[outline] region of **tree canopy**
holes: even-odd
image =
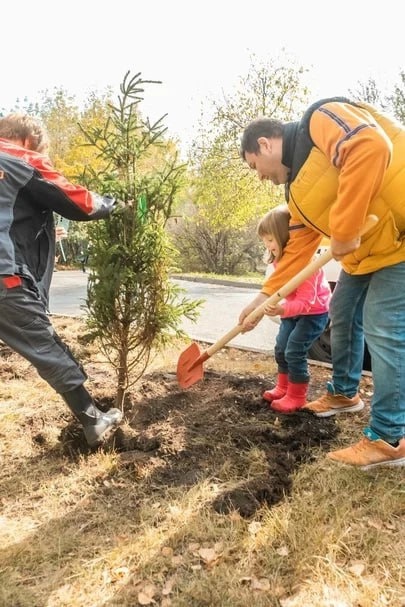
[[[303,82],[304,68],[293,64],[279,64],[276,59],[260,64],[253,55],[247,75],[240,78],[239,86],[235,92],[224,96],[224,100],[212,102],[212,118],[207,126],[206,120],[201,126],[198,139],[193,143],[190,160],[193,171],[193,201],[198,209],[198,213],[214,230],[226,227],[239,229],[256,219],[270,207],[279,203],[283,196],[282,188],[277,188],[270,184],[262,185],[241,160],[239,150],[240,139],[243,129],[251,120],[261,116],[276,117],[283,120],[293,120],[308,97],[308,90]]]

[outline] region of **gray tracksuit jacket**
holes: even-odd
[[[0,276],[10,276],[17,275],[31,279],[47,303],[55,256],[55,243],[54,212],[72,220],[85,221],[103,218],[110,213],[115,203],[113,198],[96,194],[81,186],[73,185],[52,166],[48,157],[21,147],[8,140],[0,138]]]

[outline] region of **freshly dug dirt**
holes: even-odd
[[[275,365],[266,355],[228,349],[215,361],[210,362],[211,368],[217,364],[218,370],[206,369],[202,380],[186,390],[180,389],[174,369],[156,371],[144,376],[134,392],[127,399],[124,422],[101,448],[119,451],[122,465],[134,468],[138,474],[151,476],[155,492],[161,486],[190,486],[207,478],[226,479],[226,468],[233,481],[232,486],[217,498],[212,506],[219,514],[237,510],[241,516],[250,517],[264,503],[270,506],[279,502],[291,489],[291,474],[302,462],[311,459],[315,451],[327,450],[339,431],[335,418],[319,419],[306,412],[284,415],[275,414],[261,396],[264,390],[274,385],[274,373],[251,375],[255,368]],[[89,452],[80,427],[73,421],[61,433],[65,453],[72,456]],[[312,376],[310,397],[315,398],[324,391],[330,369],[315,367]],[[104,388],[104,395],[96,402],[100,408],[106,410],[113,405],[113,396]],[[231,372],[232,363],[238,360],[239,373]],[[253,461],[255,454],[260,461],[256,466]]]
[[[320,419],[302,411],[289,416],[275,414],[261,396],[264,390],[273,387],[276,369],[272,355],[225,348],[205,363],[204,378],[186,390],[180,388],[176,376],[176,365],[181,350],[175,350],[143,377],[127,396],[124,421],[99,449],[118,452],[120,465],[134,470],[136,474],[149,479],[151,493],[168,486],[187,487],[205,479],[219,479],[223,491],[211,505],[219,514],[235,510],[245,517],[251,516],[264,503],[271,506],[278,503],[291,489],[291,475],[303,461],[308,461],[321,451],[329,450],[341,427],[334,418]],[[63,404],[48,408],[52,420],[43,420],[48,410],[41,414],[33,413],[26,426],[36,444],[46,446],[46,428],[51,424],[60,428],[58,453],[72,459],[91,453],[80,427]],[[83,339],[79,354],[89,375],[87,386],[94,396],[97,405],[105,411],[114,405],[115,389],[114,374],[94,359],[94,355]],[[324,393],[331,369],[312,364],[309,401]],[[3,346],[0,353],[0,379],[5,381],[18,373],[18,357]],[[54,323],[61,336],[78,347],[77,331],[70,322],[61,320]],[[35,370],[28,371],[25,360],[21,381],[31,381],[37,377]],[[47,448],[45,457],[52,457],[52,451]],[[207,344],[199,344],[203,350]],[[63,334],[68,329],[68,338]]]

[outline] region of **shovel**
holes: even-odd
[[[179,358],[177,368],[177,378],[179,385],[183,388],[188,388],[203,378],[203,363],[235,337],[243,331],[243,324],[238,324],[211,346],[202,352],[197,343],[194,342],[182,352]],[[330,248],[315,259],[299,272],[282,287],[248,315],[245,320],[250,322],[254,322],[261,319],[268,304],[276,304],[287,296],[319,269],[332,259],[332,253]],[[363,234],[370,230],[378,221],[378,217],[374,215],[368,215],[360,234]]]

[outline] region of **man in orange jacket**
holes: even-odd
[[[405,208],[403,200],[405,189],[405,128],[366,103],[356,103],[344,98],[333,98],[319,101],[310,107],[299,122],[285,123],[272,119],[258,119],[247,125],[242,137],[241,155],[251,169],[256,171],[261,180],[270,180],[276,185],[285,184],[288,206],[294,222],[305,223],[306,229],[292,231],[283,258],[275,271],[264,283],[262,290],[252,302],[242,310],[239,321],[247,332],[254,324],[245,322],[246,316],[310,262],[324,234],[329,236],[334,258],[340,260],[343,268],[331,302],[331,326],[333,381],[324,397],[304,406],[316,415],[323,416],[359,410],[364,406],[357,392],[363,357],[363,326],[372,362],[374,388],[369,426],[364,430],[364,438],[354,445],[327,454],[331,460],[366,469],[381,465],[404,466],[405,459],[405,299],[401,285],[405,284]],[[360,231],[368,214],[378,215],[378,224],[360,239]]]

